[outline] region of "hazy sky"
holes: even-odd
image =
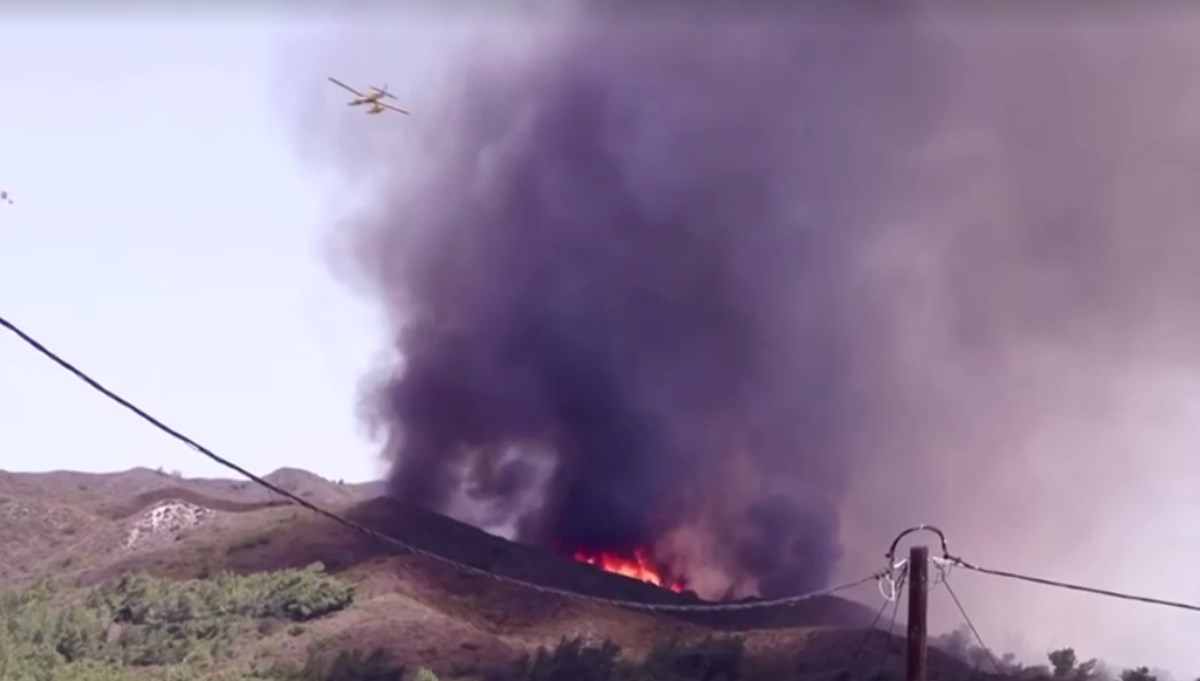
[[[311,52],[306,30],[261,20],[224,23],[181,16],[176,22],[0,23],[4,102],[0,110],[0,187],[13,195],[16,205],[0,204],[0,312],[117,391],[218,452],[261,474],[286,465],[306,468],[330,477],[363,481],[381,472],[375,449],[357,419],[358,383],[387,340],[374,308],[333,276],[327,237],[348,199],[321,166],[329,153],[365,154],[392,172],[407,170],[403,153],[409,137],[433,130],[425,85],[440,79],[445,36],[418,25],[387,29],[388,41],[334,45],[329,56]],[[1187,599],[1195,595],[1193,531],[1184,519],[1195,516],[1194,482],[1178,473],[1192,458],[1196,419],[1190,398],[1168,400],[1169,410],[1148,398],[1133,405],[1149,413],[1144,438],[1086,441],[1092,460],[1104,465],[1106,449],[1154,451],[1161,463],[1131,472],[1096,472],[1145,484],[1102,495],[1114,509],[1084,508],[1079,515],[1107,515],[1103,527],[1048,519],[1044,542],[1023,541],[1023,553],[980,532],[957,544],[968,558],[1007,557],[1010,567]],[[159,466],[196,476],[229,474],[116,406],[5,333],[0,333],[0,470],[106,470]],[[1047,598],[1044,591],[967,577],[955,578],[990,643],[1000,650],[1042,646],[1043,641],[1078,645],[1081,652],[1181,668],[1198,663],[1189,638],[1194,615],[1081,597]],[[367,117],[344,106],[344,95],[323,81],[330,73],[356,83],[389,82],[413,117]],[[997,526],[1026,505],[1010,500],[916,520]],[[304,142],[307,133],[335,136],[343,146]],[[939,620],[953,627],[945,600],[939,593]],[[865,541],[860,549],[875,562],[882,548]],[[1058,534],[1070,534],[1078,547],[1056,545]],[[1012,489],[1029,483],[998,480],[995,489]],[[1034,469],[1010,466],[1014,480]],[[1171,384],[1163,395],[1194,389]],[[1157,641],[1147,640],[1154,628],[1167,632]],[[1186,554],[1171,562],[1166,548]],[[1092,484],[1086,477],[1066,490]],[[1154,517],[1182,520],[1151,524]]]
[[[323,239],[330,190],[299,162],[277,92],[279,44],[295,32],[262,21],[225,24],[181,18],[178,22],[18,23],[0,26],[0,63],[6,64],[0,122],[0,187],[13,194],[15,205],[0,205],[0,309],[4,315],[116,390],[218,452],[262,474],[284,465],[305,467],[326,475],[358,480],[376,476],[380,467],[355,415],[357,383],[381,339],[367,306],[330,275]],[[0,468],[22,470],[72,469],[98,471],[161,466],[191,475],[221,474],[220,468],[126,413],[10,336],[0,335]],[[342,95],[331,87],[325,93],[340,106]]]

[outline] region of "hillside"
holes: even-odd
[[[253,642],[243,641],[217,665],[232,670],[266,658],[299,661],[314,651],[385,650],[409,668],[428,667],[440,674],[463,675],[504,667],[520,655],[571,637],[613,641],[634,658],[647,654],[655,645],[674,639],[693,641],[736,633],[745,639],[746,655],[768,668],[794,676],[829,678],[842,671],[875,611],[841,598],[816,599],[793,607],[669,616],[549,594],[448,567],[443,562],[395,549],[275,497],[249,482],[213,479],[184,479],[142,468],[113,474],[62,472],[24,474],[0,472],[0,577],[9,590],[27,588],[48,577],[62,602],[77,601],[113,585],[121,576],[140,575],[168,580],[162,584],[195,585],[225,573],[252,576],[322,564],[330,577],[353,587],[353,603],[300,626],[272,633],[262,624]],[[694,602],[677,594],[504,540],[450,519],[377,496],[379,486],[338,484],[302,470],[282,469],[267,476],[274,484],[419,549],[501,576],[607,599],[641,602]],[[868,642],[871,673],[877,669],[886,637],[881,634]],[[958,671],[958,665],[934,653],[933,665],[943,676]],[[894,644],[889,666],[900,664],[902,645]]]

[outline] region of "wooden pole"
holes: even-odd
[[[906,681],[927,681],[927,646],[928,548],[924,546],[915,546],[911,548],[908,564],[908,598],[907,650]]]

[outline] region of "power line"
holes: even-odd
[[[945,533],[937,526],[922,524],[904,530],[894,539],[887,554],[889,564],[894,560],[895,552],[900,540],[910,534],[921,531],[934,533],[939,539],[942,557],[932,559],[941,565],[954,565],[985,574],[1023,581],[1114,598],[1199,612],[1200,606],[1182,602],[1138,595],[1093,587],[1006,571],[978,566],[950,553]]]
[[[947,554],[941,559],[954,565],[985,574],[1058,588],[1114,598],[1124,600],[1175,608],[1196,612],[1200,612],[1200,605],[1121,592],[1017,573],[978,566],[968,562],[958,557]]]
[[[950,583],[948,574],[949,568],[944,560],[933,559],[934,564],[938,569],[940,577],[940,584],[944,586],[975,639],[988,658],[997,674],[1003,674],[999,662],[982,638],[977,628],[965,609]]]
[[[179,431],[167,425],[128,400],[103,385],[2,316],[0,324],[38,352],[98,392],[136,415],[154,427],[220,465],[234,471],[258,485],[336,523],[403,552],[423,557],[461,572],[487,578],[499,582],[551,595],[636,610],[658,612],[694,612],[746,610],[791,605],[800,602],[834,594],[886,576],[890,570],[884,570],[859,579],[826,588],[792,596],[765,600],[710,604],[656,604],[600,597],[542,585],[490,572],[408,544],[315,504],[256,475],[235,463],[218,455]]]
[[[885,600],[878,610],[874,618],[871,623],[864,632],[863,636],[855,651],[852,655],[847,665],[847,675],[848,675],[865,649],[868,642],[884,612],[891,603]]]
[[[881,580],[881,584],[885,581],[891,582],[891,594],[883,593],[884,601],[875,615],[871,623],[866,629],[863,636],[848,663],[846,673],[848,677],[855,664],[865,649],[872,634],[876,632],[876,627],[889,605],[894,602],[896,610],[893,611],[892,622],[889,628],[889,637],[894,626],[896,615],[903,589],[904,581],[907,575],[907,561],[903,561],[894,567],[898,572],[894,578],[890,577],[886,580]]]
[[[877,678],[883,677],[891,651],[895,636],[894,637],[895,626],[908,572],[908,567],[906,564],[896,583],[894,605],[883,653],[880,660],[879,670],[876,675]]]
[[[984,641],[974,623],[966,611],[960,600],[948,580],[944,579],[942,583],[949,594],[980,647],[984,651],[997,674],[1003,673],[998,660]]]
[[[419,556],[461,572],[550,595],[635,610],[655,612],[701,612],[746,610],[791,605],[804,601],[834,594],[874,580],[891,579],[897,566],[892,564],[896,544],[904,534],[918,530],[932,530],[942,538],[943,558],[934,560],[946,565],[955,565],[984,574],[1129,601],[1200,612],[1199,605],[1115,591],[979,566],[949,554],[944,534],[933,526],[921,526],[908,530],[897,537],[888,554],[889,568],[870,575],[828,588],[782,598],[734,603],[702,604],[655,604],[600,597],[542,585],[493,573],[408,544],[315,504],[254,474],[232,461],[220,456],[179,431],[169,426],[91,377],[1,315],[0,324],[32,348],[95,390],[139,417],[154,427],[211,460],[274,493],[329,520],[402,552]],[[974,636],[999,672],[999,663],[984,642],[946,577],[944,565],[939,565],[944,584]],[[854,664],[891,599],[886,599],[851,660]],[[903,570],[892,591],[896,604],[890,630],[894,625],[904,574]],[[884,653],[884,664],[890,651],[890,631],[888,645]]]

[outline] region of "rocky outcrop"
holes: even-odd
[[[182,531],[198,527],[216,515],[217,511],[178,500],[168,500],[160,503],[146,510],[132,523],[127,532],[123,547],[128,550],[136,550],[151,544],[156,544],[163,539],[173,537]]]

